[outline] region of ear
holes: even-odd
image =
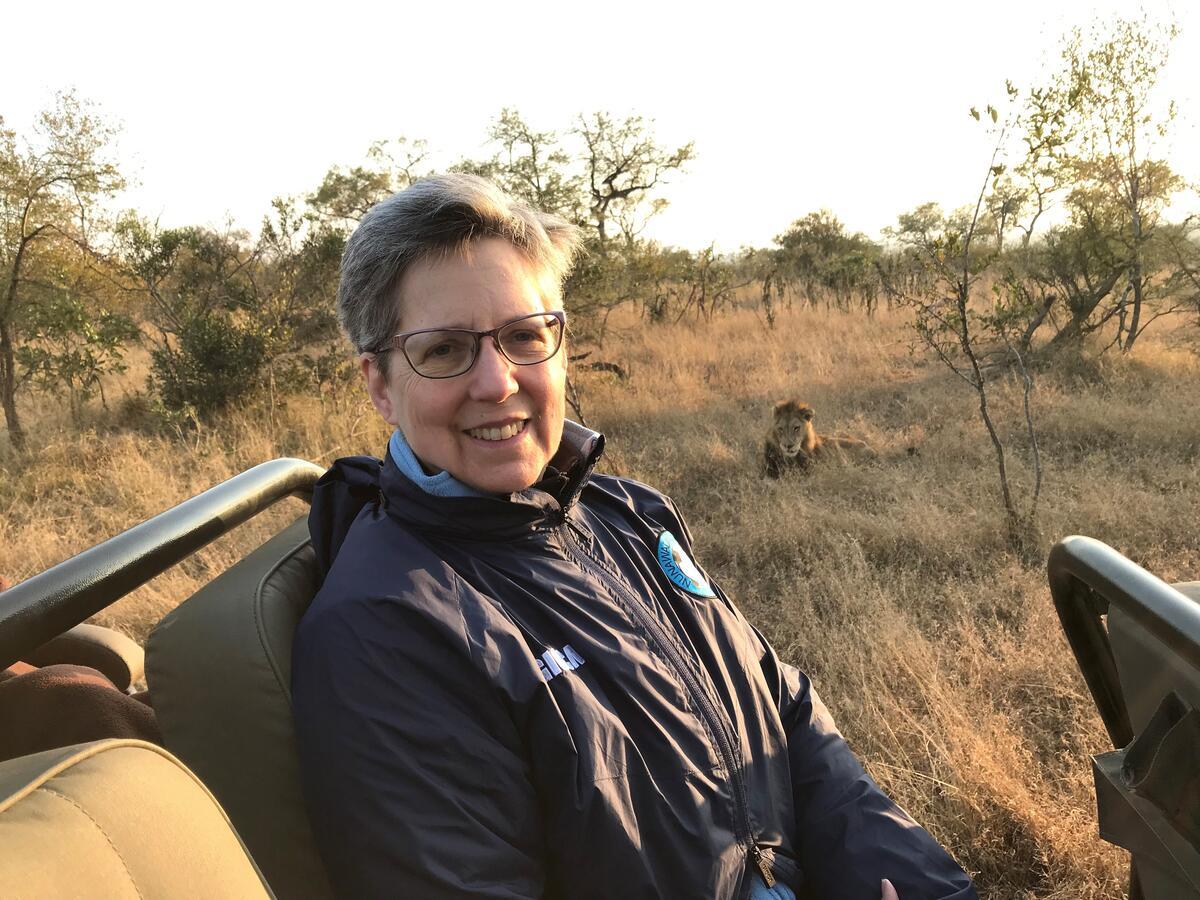
[[[384,420],[393,426],[397,426],[394,406],[390,395],[387,389],[387,380],[381,372],[373,354],[369,353],[361,353],[358,358],[360,368],[368,394],[373,404]]]

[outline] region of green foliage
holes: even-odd
[[[273,354],[292,352],[336,333],[335,303],[340,263],[346,240],[343,231],[311,216],[301,215],[294,201],[276,198],[272,206],[274,216],[265,217],[255,251],[253,278],[259,290],[253,311],[260,328],[269,338],[269,345]]]
[[[154,387],[164,407],[173,411],[192,409],[201,417],[208,416],[253,391],[260,383],[268,340],[263,334],[237,321],[227,313],[211,309],[187,319],[178,327],[173,340],[154,349],[151,355]]]
[[[643,317],[652,324],[678,321],[686,317],[709,321],[718,312],[731,307],[736,290],[750,283],[750,278],[738,260],[717,254],[712,246],[693,254],[685,249],[663,247],[651,241],[621,241],[613,244],[604,255],[596,249],[584,255],[568,279],[565,292],[577,342],[603,344],[609,315],[627,301],[640,305]]]
[[[1022,353],[1033,352],[1035,333],[1048,330],[1047,344],[1056,350],[1069,346],[1082,353],[1084,336],[1116,324],[1115,343],[1127,350],[1151,321],[1186,307],[1188,281],[1172,273],[1167,241],[1159,237],[1164,209],[1184,183],[1155,153],[1174,118],[1174,105],[1157,100],[1154,89],[1176,29],[1120,18],[1069,34],[1062,44],[1062,66],[1043,84],[1022,93],[1010,82],[1005,85],[1010,110],[1003,118],[993,105],[968,111],[992,133],[997,142],[976,207],[946,217],[931,203],[904,214],[888,233],[925,266],[927,285],[917,309],[932,317],[985,274],[996,288],[989,302],[1005,305],[1002,315],[991,308],[978,323],[984,355],[1003,355],[1004,339],[1012,340]],[[1067,218],[1047,231],[1037,231],[1045,212],[1058,203]],[[957,319],[946,314],[945,323],[929,320],[933,331],[957,331]],[[1005,244],[1013,232],[1021,235],[1018,245]],[[1012,166],[1006,157],[1016,149],[1017,163]],[[999,322],[1008,324],[1011,333],[1000,334]],[[949,353],[958,342],[956,337],[943,348]]]
[[[291,355],[278,361],[273,370],[276,388],[285,393],[316,395],[324,406],[328,401],[335,410],[358,400],[359,372],[352,359],[348,357],[340,342],[335,342],[323,348]]]
[[[947,216],[936,203],[926,203],[898,217],[898,225],[888,233],[911,251],[914,257],[925,270],[930,290],[925,294],[909,295],[899,292],[904,302],[914,313],[913,326],[921,344],[931,350],[960,377],[969,378],[962,368],[964,350],[962,336],[965,327],[969,335],[977,334],[973,311],[963,298],[990,261],[990,256],[971,252],[973,224],[962,211]]]
[[[345,232],[350,231],[372,206],[393,193],[404,188],[420,177],[428,155],[426,141],[401,137],[393,141],[378,141],[369,147],[366,164],[348,168],[334,167],[327,172],[320,186],[305,199],[313,218]]]
[[[741,287],[745,287],[749,282],[738,278],[735,264],[731,259],[717,255],[713,245],[695,254],[685,254],[678,269],[680,304],[675,317],[677,321],[692,312],[697,319],[711,320],[716,313],[731,306],[736,292]]]
[[[1177,286],[1175,278],[1156,278],[1150,257],[1164,210],[1185,183],[1159,156],[1176,114],[1174,104],[1158,96],[1158,84],[1177,30],[1173,24],[1157,24],[1144,17],[1136,19],[1117,18],[1069,33],[1062,46],[1062,66],[1047,85],[1031,91],[1025,112],[1027,156],[1023,171],[1043,189],[1061,191],[1076,236],[1094,243],[1097,229],[1123,259],[1123,271],[1108,296],[1075,304],[1058,343],[1076,339],[1110,321],[1118,321],[1116,342],[1128,351],[1150,321],[1179,307],[1179,297],[1163,288]],[[1107,284],[1108,270],[1089,273],[1091,282]]]
[[[1029,208],[1034,192],[1031,187],[1018,178],[1014,179],[1003,165],[993,166],[991,173],[993,178],[990,190],[985,198],[982,225],[989,235],[989,239],[994,240],[998,252],[1003,250],[1006,238],[1012,229],[1019,228],[1022,217]]]
[[[328,338],[335,332],[334,303],[338,267],[345,239],[340,228],[321,219],[300,214],[294,201],[276,200],[254,245],[241,233],[219,233],[196,227],[160,230],[134,217],[123,220],[118,231],[124,266],[135,290],[146,299],[145,318],[155,331],[151,383],[165,410],[193,409],[198,416],[207,416],[265,383],[267,366],[314,341]]]
[[[557,214],[571,221],[581,222],[585,213],[582,178],[560,136],[555,131],[537,131],[524,121],[517,110],[504,108],[488,129],[488,140],[499,148],[491,159],[481,162],[463,161],[456,169],[490,178],[509,193],[526,201],[537,209]]]
[[[1052,229],[1029,253],[1029,281],[1041,287],[1044,293],[1055,298],[1056,304],[1067,314],[1047,344],[1054,349],[1070,346],[1078,352],[1085,335],[1101,327],[1115,314],[1119,299],[1118,284],[1127,275],[1128,263],[1126,248],[1116,235],[1111,219],[1101,210],[1088,209],[1089,215],[1078,216],[1078,221]]]
[[[603,252],[596,237],[588,237],[579,258],[564,286],[564,304],[571,317],[571,329],[577,343],[603,343],[609,315],[623,304],[637,301],[657,303],[672,267],[672,261],[660,248],[648,242],[624,242],[613,247],[610,252]]]
[[[0,403],[4,410],[10,442],[19,449],[24,445],[24,433],[16,403],[17,389],[34,382],[52,391],[55,373],[68,377],[60,386],[76,391],[91,391],[100,372],[115,362],[114,347],[104,345],[122,332],[114,323],[83,312],[62,296],[86,259],[93,255],[101,201],[123,187],[123,179],[108,155],[114,131],[87,103],[66,92],[38,117],[29,138],[21,139],[0,120]],[[101,344],[89,348],[93,338]]]
[[[25,324],[25,342],[15,350],[17,361],[30,383],[48,393],[57,395],[66,390],[73,416],[78,419],[84,403],[98,393],[103,397],[101,376],[125,371],[124,352],[128,344],[136,342],[141,335],[132,319],[120,313],[90,311],[84,296],[76,292],[59,291],[30,309]]]
[[[880,256],[880,248],[861,233],[849,234],[834,214],[826,209],[810,213],[794,222],[787,231],[775,238],[778,251],[775,257],[779,275],[785,281],[800,286],[811,304],[823,294],[832,296],[840,308],[847,309],[853,296],[862,297],[869,311],[877,289],[876,263]]]

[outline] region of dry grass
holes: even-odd
[[[750,312],[733,313],[704,326],[676,325],[644,330],[627,321],[593,357],[619,363],[633,373],[627,384],[600,373],[580,373],[585,414],[609,439],[608,469],[647,481],[671,493],[691,520],[700,559],[774,642],[781,655],[810,671],[846,735],[878,779],[974,873],[985,897],[1115,898],[1123,895],[1125,856],[1097,839],[1087,754],[1106,749],[1106,738],[1059,631],[1041,571],[1026,569],[1005,550],[991,451],[965,389],[935,365],[908,356],[903,319],[792,310],[768,333]],[[94,413],[79,432],[53,407],[29,406],[34,453],[20,458],[0,448],[0,571],[17,581],[254,463],[282,454],[327,461],[336,455],[382,451],[386,433],[364,400],[351,393],[255,404],[196,434],[167,436],[138,431],[137,399],[113,400],[113,414]],[[1041,524],[1047,540],[1078,531],[1100,537],[1170,581],[1200,574],[1199,420],[1200,370],[1194,354],[1151,332],[1132,357],[1041,374],[1036,401],[1047,471]],[[810,475],[764,481],[759,470],[760,443],[774,400],[796,395],[816,406],[818,427],[864,436],[882,451],[875,463],[822,466]],[[107,611],[99,620],[143,638],[156,618],[303,508],[290,505],[240,529]],[[997,403],[1007,433],[1019,445],[1016,390],[1003,389]]]

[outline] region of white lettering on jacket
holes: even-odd
[[[561,650],[549,648],[537,659],[538,668],[543,678],[547,682],[566,671],[573,671],[586,661],[569,645],[565,645]]]

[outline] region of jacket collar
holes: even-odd
[[[567,419],[559,448],[539,482],[527,489],[505,495],[442,497],[427,493],[404,475],[389,454],[385,455],[380,474],[380,490],[387,513],[405,524],[422,530],[461,538],[488,539],[519,536],[559,523],[576,502],[603,452],[603,435]]]

